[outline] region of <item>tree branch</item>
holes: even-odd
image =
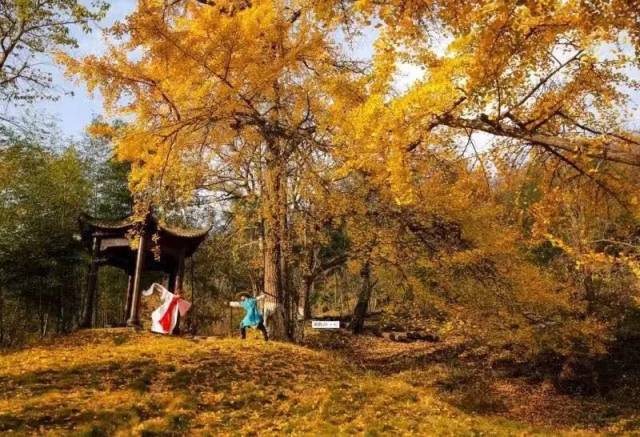
[[[459,117],[444,116],[439,119],[440,124],[453,128],[477,130],[497,136],[522,140],[538,146],[562,150],[577,155],[581,154],[590,158],[599,159],[640,167],[640,151],[635,152],[624,150],[621,144],[607,143],[601,145],[601,150],[594,149],[594,139],[578,135],[569,138],[548,134],[531,132],[520,127],[505,126],[492,121],[485,116],[478,119],[470,119]],[[630,143],[627,139],[625,142]]]

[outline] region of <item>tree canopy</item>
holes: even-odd
[[[572,292],[554,287],[554,273],[540,264],[545,246],[559,250],[584,273],[581,281],[618,267],[632,276],[639,271],[636,250],[621,250],[638,223],[637,179],[640,162],[640,136],[625,127],[630,92],[639,88],[629,71],[638,67],[638,13],[631,2],[429,1],[173,1],[142,0],[130,16],[107,31],[112,43],[106,55],[77,58],[60,55],[69,72],[103,95],[106,108],[114,114],[133,116],[133,121],[118,128],[95,124],[93,132],[113,136],[118,157],[132,164],[130,184],[140,212],[153,203],[169,210],[213,198],[230,213],[238,233],[261,249],[253,261],[263,289],[282,308],[283,336],[296,337],[294,309],[313,292],[313,284],[326,272],[345,263],[364,279],[358,300],[366,305],[378,280],[422,297],[443,308],[461,302],[479,321],[493,313],[496,326],[506,324],[534,330],[575,309]],[[363,32],[376,32],[371,63],[357,61],[345,48],[345,41]],[[397,86],[399,66],[404,63],[422,71],[422,76],[405,88]],[[620,240],[602,236],[612,231],[613,222]],[[578,213],[582,220],[568,227],[567,221]],[[557,332],[568,332],[569,317]],[[579,329],[588,330],[592,320],[586,320]],[[334,246],[338,234],[346,244]]]

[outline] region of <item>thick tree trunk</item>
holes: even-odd
[[[303,293],[303,312],[302,316],[304,321],[311,319],[312,317],[311,298],[315,288],[315,282],[317,278],[319,257],[319,249],[313,246],[309,251],[309,258],[307,268],[308,270],[303,277],[304,288]]]
[[[303,312],[303,317],[305,321],[312,318],[311,297],[314,291],[315,285],[315,280],[313,276],[309,275],[310,276],[305,277],[304,301]]]
[[[286,179],[284,163],[277,154],[270,153],[266,161],[266,166],[263,172],[263,187],[262,194],[263,198],[264,242],[264,281],[263,288],[267,298],[266,306],[272,309],[268,315],[267,324],[273,339],[289,340],[293,339],[292,325],[290,315],[290,295],[287,288],[285,249],[287,236],[286,229]]]
[[[263,253],[264,263],[264,282],[263,286],[267,301],[264,305],[271,310],[265,313],[271,337],[275,339],[286,339],[287,333],[284,308],[282,304],[284,299],[282,261],[282,218],[280,214],[280,195],[282,179],[280,166],[276,157],[269,155],[263,174],[262,199],[263,203],[264,239]]]
[[[362,280],[362,286],[355,309],[354,310],[350,328],[354,334],[359,334],[363,332],[364,327],[364,323],[366,316],[372,289],[373,288],[371,280],[371,267],[368,260],[363,266],[360,273]]]

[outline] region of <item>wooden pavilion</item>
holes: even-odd
[[[168,277],[168,290],[173,291],[182,289],[184,274],[185,258],[191,257],[198,247],[206,237],[210,229],[186,229],[171,227],[161,222],[150,213],[143,222],[137,222],[130,217],[119,220],[111,221],[97,219],[86,214],[82,214],[79,219],[82,241],[92,255],[87,282],[87,303],[83,317],[82,326],[91,328],[95,309],[98,270],[101,265],[110,265],[124,270],[129,276],[124,316],[127,326],[140,326],[141,277],[144,270],[164,272]],[[135,235],[140,237],[137,248],[133,248],[131,243]]]

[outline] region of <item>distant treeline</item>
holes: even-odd
[[[17,345],[32,336],[66,332],[76,328],[83,306],[87,256],[79,240],[78,217],[82,210],[107,218],[121,217],[131,211],[131,202],[127,186],[128,165],[114,161],[110,145],[105,141],[85,138],[78,142],[67,141],[55,130],[31,134],[21,129],[11,129],[5,126],[0,136],[0,346]],[[117,284],[107,281],[104,292],[110,293]]]

